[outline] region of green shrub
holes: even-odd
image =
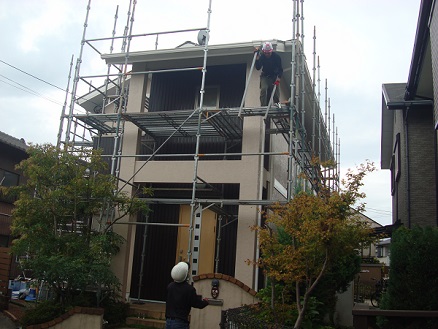
[[[438,263],[438,228],[427,227],[423,228],[419,227],[415,227],[411,229],[402,227],[393,233],[391,241],[390,275],[387,289],[383,296],[379,305],[381,309],[396,310],[438,310],[438,277],[437,273]],[[384,327],[389,329],[396,328],[427,329],[438,328],[438,323],[437,319],[424,319],[393,318],[378,317],[377,322],[380,327]]]
[[[29,325],[35,324],[39,324],[47,322],[56,318],[60,316],[66,312],[66,310],[61,304],[50,301],[44,301],[37,304],[35,308],[27,309],[22,319],[21,320],[21,324],[25,327]]]
[[[423,228],[417,227],[410,229],[402,228],[393,233],[391,244],[391,252],[390,265],[391,271],[386,294],[384,296],[380,308],[389,309],[416,310],[438,310],[438,277],[437,273],[438,265],[438,228],[433,228],[429,227]]]
[[[129,304],[121,301],[107,300],[106,300],[102,306],[103,308],[104,306],[104,318],[110,325],[113,324],[117,324],[124,323],[128,315],[129,308]]]

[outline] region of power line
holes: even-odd
[[[377,212],[384,214],[388,214],[388,215],[392,214],[392,211],[390,211],[379,209],[372,208],[366,207],[367,212],[368,211],[372,211]]]
[[[2,77],[16,84],[16,85],[13,84],[8,82],[1,79],[0,78],[0,82],[2,82],[15,88],[36,96],[43,98],[49,101],[58,105],[62,105],[61,103],[47,97],[23,85],[19,84],[19,83],[8,78],[0,74],[0,77]]]
[[[35,76],[16,67],[0,59],[0,62],[21,72],[38,80],[49,85],[65,92],[66,90],[53,84]]]

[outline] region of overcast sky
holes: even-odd
[[[380,170],[381,98],[381,84],[386,83],[407,82],[416,29],[420,0],[304,0],[304,42],[309,69],[313,68],[313,31],[316,26],[316,54],[320,57],[321,99],[325,98],[324,81],[328,80],[328,95],[341,143],[341,175],[368,159],[375,163],[379,171],[368,176],[365,181],[367,216],[384,225],[391,223],[390,172]],[[0,114],[0,131],[35,144],[56,143],[61,111],[68,80],[71,59],[74,55],[74,66],[80,53],[88,0],[0,0]],[[292,0],[259,1],[225,0],[211,0],[210,44],[218,44],[271,39],[288,40],[292,38]],[[134,16],[133,33],[137,34],[207,27],[209,0],[137,0]],[[92,0],[85,39],[111,36],[114,26],[114,17],[119,4],[116,35],[121,35],[126,24],[129,0]],[[160,37],[159,46],[175,47],[185,41],[196,41],[196,32]],[[80,73],[89,72],[105,63],[91,53],[84,50]],[[155,39],[151,37],[140,44],[132,44],[132,50],[152,49]],[[114,52],[120,52],[120,44],[115,43]],[[109,43],[103,45],[105,52],[109,52]]]

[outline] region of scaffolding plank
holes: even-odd
[[[115,123],[118,121],[118,116],[117,112],[112,114],[92,114],[94,115],[86,114],[81,114],[75,115],[75,118],[83,122],[87,125],[97,130],[102,133],[115,133],[116,131]]]

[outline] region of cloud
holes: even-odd
[[[324,109],[324,80],[328,79],[328,95],[341,141],[341,175],[348,168],[370,159],[380,165],[381,84],[389,82],[406,82],[411,58],[420,1],[407,1],[400,5],[400,0],[336,0],[304,0],[304,42],[309,70],[313,67],[313,27],[316,26],[316,52],[320,59],[321,104]],[[0,1],[0,22],[7,32],[0,34],[1,53],[0,59],[55,85],[63,88],[67,86],[71,57],[74,53],[73,69],[69,87],[71,92],[75,67],[79,65],[82,74],[100,73],[105,64],[88,46],[80,47],[84,31],[86,39],[111,36],[114,29],[119,37],[130,24],[127,17],[130,0],[92,0],[85,31],[84,29],[88,0],[22,0],[18,1]],[[138,1],[135,9],[132,33],[136,34],[206,27],[210,24],[210,44],[217,44],[269,39],[287,40],[292,38],[293,0],[279,0],[269,3],[270,12],[266,11],[267,3],[260,0],[249,2],[230,0],[212,0],[212,14],[208,15],[209,0],[168,0],[163,1]],[[54,104],[43,97],[53,98],[60,104],[64,103],[65,93],[0,63],[0,74],[36,91],[40,96],[33,95],[1,82],[0,95],[0,112],[15,115],[2,115],[0,130],[33,143],[56,142],[62,105]],[[371,174],[366,180],[367,204],[371,208],[390,212],[391,204],[389,170]],[[158,38],[159,48],[176,46],[186,41],[196,41],[197,31],[184,33],[163,35]],[[155,48],[156,36],[134,38],[130,46],[131,51]],[[102,52],[110,52],[111,40],[96,43]],[[113,52],[120,52],[123,40],[119,39],[113,43]],[[388,218],[375,213],[371,218],[387,222]],[[117,5],[119,5],[117,23],[114,28]],[[82,50],[82,63],[76,62]],[[80,88],[79,94],[89,90]]]

